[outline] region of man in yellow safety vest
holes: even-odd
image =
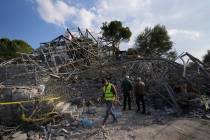
[[[117,92],[115,86],[107,81],[107,79],[103,79],[102,81],[103,87],[103,94],[102,99],[105,101],[106,105],[106,114],[103,121],[102,126],[103,128],[105,125],[106,121],[110,114],[112,115],[113,119],[113,123],[117,122],[117,119],[114,113],[113,109],[113,105],[114,103],[117,99]]]

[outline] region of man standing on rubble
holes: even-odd
[[[128,100],[128,106],[130,111],[131,109],[131,92],[133,88],[131,83],[129,79],[129,76],[125,76],[125,78],[122,82],[121,87],[123,94],[124,99],[123,102],[123,111],[127,110],[126,109],[126,103]]]
[[[134,93],[136,98],[137,110],[136,112],[139,112],[140,110],[140,100],[142,103],[143,108],[142,113],[145,114],[146,112],[144,99],[145,93],[144,91],[145,85],[141,78],[139,76],[136,80],[134,88]]]
[[[117,119],[115,115],[113,110],[113,106],[117,99],[117,93],[116,89],[114,85],[107,81],[107,79],[103,79],[102,81],[103,87],[103,94],[102,99],[105,101],[106,105],[106,114],[103,121],[102,126],[103,128],[105,125],[106,121],[110,114],[112,115],[113,119],[113,123],[117,122]]]

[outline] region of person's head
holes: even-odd
[[[105,85],[108,83],[108,80],[105,78],[102,79],[102,84]]]
[[[137,77],[137,82],[138,82],[142,81],[141,77]]]
[[[126,80],[129,80],[130,77],[127,75],[125,77]]]

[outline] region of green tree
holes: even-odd
[[[32,48],[28,43],[22,40],[13,40],[12,42],[16,44],[17,50],[17,52],[24,53],[31,53],[33,49]]]
[[[32,52],[32,48],[29,44],[24,41],[20,40],[14,40],[12,41],[7,38],[1,38],[0,41],[0,58],[4,60],[6,60],[14,58],[19,56],[20,55],[16,52],[26,53],[30,53]]]
[[[173,43],[170,39],[170,36],[169,36],[167,31],[164,25],[158,25],[160,24],[156,25],[153,28],[149,27],[145,28],[145,30],[137,36],[137,38],[135,42],[135,45],[138,49],[140,54],[144,56],[155,56],[159,57],[168,52],[173,47]]]
[[[130,38],[132,34],[129,28],[130,27],[124,27],[122,26],[122,22],[120,21],[111,21],[110,23],[106,22],[104,22],[101,28],[103,38],[108,42],[110,43],[114,53],[119,50],[119,44],[123,41],[129,41]]]
[[[197,70],[198,66],[197,67],[196,63],[192,62],[189,62],[187,66],[188,68],[192,69]]]
[[[177,57],[177,52],[175,51],[170,51],[166,53],[165,54],[166,58],[172,61],[175,61]]]
[[[205,54],[203,58],[203,62],[207,65],[210,66],[210,49],[209,51],[208,49],[207,54]]]
[[[130,55],[137,55],[138,53],[136,49],[134,48],[130,48],[127,50],[127,54]]]
[[[0,38],[0,57],[3,59],[10,59],[18,56],[17,55],[15,52],[17,52],[17,49],[15,43],[6,38],[2,38],[1,40]]]

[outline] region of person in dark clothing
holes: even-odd
[[[128,100],[128,106],[130,111],[131,109],[131,95],[130,95],[133,88],[131,82],[129,80],[129,76],[126,76],[124,80],[122,82],[121,86],[123,94],[124,99],[123,104],[123,110],[126,110],[126,103]]]
[[[141,111],[140,110],[140,101],[142,103],[142,107],[143,107],[142,113],[145,114],[146,112],[145,104],[144,100],[145,92],[144,93],[145,86],[144,82],[140,79],[142,78],[137,78],[136,83],[135,81],[134,92],[136,98],[137,112]]]

